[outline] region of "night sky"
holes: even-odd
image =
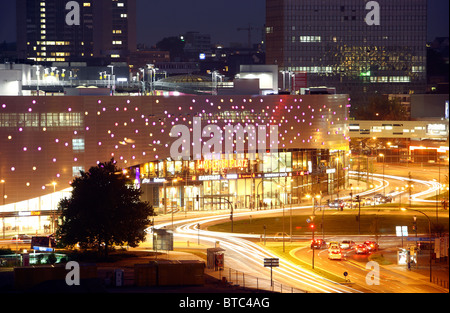
[[[137,19],[138,31],[138,43],[143,43],[149,46],[153,45],[162,38],[169,36],[176,36],[189,31],[196,31],[210,34],[212,42],[227,45],[231,42],[247,43],[248,31],[237,32],[237,28],[257,27],[261,30],[252,32],[252,41],[256,42],[262,40],[262,33],[265,21],[265,0],[138,0],[138,15]],[[429,6],[429,18],[428,41],[438,36],[449,37],[449,0],[428,0]],[[0,41],[15,42],[15,1],[7,0],[0,0]]]

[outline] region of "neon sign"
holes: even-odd
[[[196,163],[196,168],[200,170],[204,170],[208,171],[210,170],[215,171],[219,171],[233,169],[243,168],[247,168],[249,163],[247,159],[237,160],[231,160],[225,159],[223,160],[197,160]]]

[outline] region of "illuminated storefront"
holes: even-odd
[[[233,159],[185,161],[176,161],[169,159],[146,163],[130,168],[130,176],[135,178],[135,183],[141,187],[144,193],[143,198],[155,207],[159,207],[161,211],[176,210],[192,211],[230,209],[230,205],[235,209],[249,208],[258,210],[281,207],[283,205],[296,205],[306,201],[306,194],[332,194],[338,188],[345,188],[348,176],[347,166],[348,162],[347,154],[342,151],[292,149],[280,151],[275,154],[268,153],[261,157],[257,156],[256,160],[242,159]]]

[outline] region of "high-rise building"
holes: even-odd
[[[323,86],[336,87],[338,93],[348,93],[351,97],[353,106],[365,105],[370,96],[381,94],[408,94],[425,92],[426,82],[427,0],[401,0],[391,1],[387,0],[371,1],[375,6],[366,7],[367,1],[359,0],[266,0],[266,41],[267,49],[266,64],[278,64],[280,71],[301,73],[302,83],[308,82],[303,86],[312,87]],[[297,88],[302,86],[297,82]],[[379,23],[375,22],[379,16]],[[289,85],[285,84],[286,90]]]
[[[69,1],[61,0],[17,0],[17,46],[19,58],[32,60],[36,62],[53,62],[86,61],[103,58],[109,61],[124,61],[130,51],[136,51],[136,0],[102,0],[77,2],[79,7],[79,12],[70,6],[66,7]],[[77,19],[79,14],[79,24],[69,25],[66,20],[68,15]]]

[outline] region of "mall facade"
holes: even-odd
[[[114,159],[143,190],[143,200],[148,201],[162,212],[175,208],[185,210],[213,210],[230,208],[267,208],[290,204],[297,204],[309,194],[333,194],[347,185],[349,144],[348,123],[349,99],[347,95],[270,95],[266,96],[228,96],[130,97],[122,96],[0,97],[0,191],[4,202],[0,202],[0,213],[20,212],[25,217],[34,212],[54,210],[58,199],[48,196],[68,189],[74,177],[99,163]],[[210,160],[207,154],[195,154],[199,144],[205,148],[213,138],[214,129],[224,134],[228,126],[234,127],[225,139],[231,138],[231,150],[227,155],[218,153]],[[193,135],[182,158],[173,154],[173,147],[181,139],[172,131],[175,126],[182,126]],[[194,134],[199,120],[202,132],[200,138]],[[263,126],[267,132],[262,136],[249,130],[259,131]],[[237,131],[239,125],[248,130],[242,134]],[[248,145],[258,142],[258,147],[255,151]]]

